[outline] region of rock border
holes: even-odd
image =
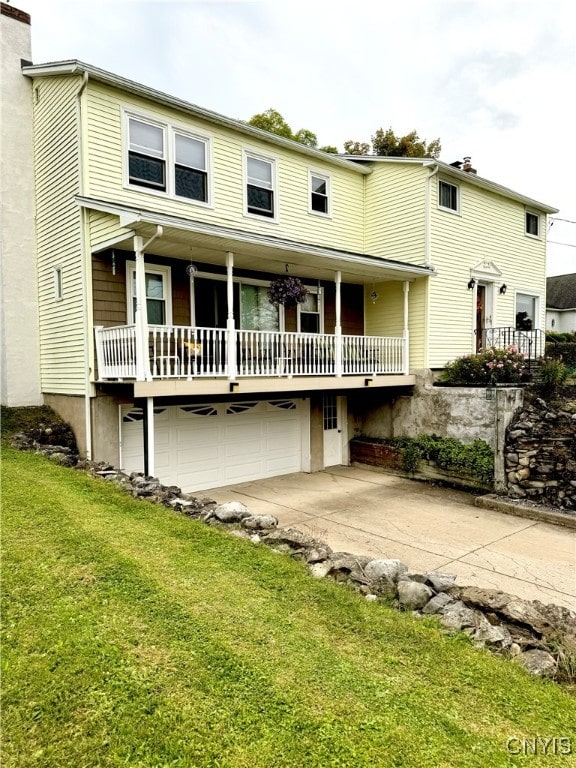
[[[498,590],[456,585],[456,574],[432,571],[424,573],[410,572],[406,564],[396,559],[375,558],[347,552],[334,552],[327,543],[293,528],[278,527],[278,519],[271,515],[253,514],[242,502],[227,502],[220,504],[209,498],[182,493],[178,486],[163,486],[158,479],[134,472],[127,475],[107,463],[81,460],[73,450],[65,446],[43,445],[21,433],[11,439],[13,447],[42,454],[58,464],[83,470],[95,477],[115,485],[136,498],[161,504],[179,513],[227,531],[233,535],[268,547],[303,561],[310,576],[319,579],[328,577],[353,589],[370,601],[382,601],[404,611],[411,611],[415,617],[435,616],[448,632],[465,632],[477,647],[508,656],[531,674],[561,682],[575,682],[569,677],[564,681],[562,669],[565,659],[569,659],[568,668],[576,661],[576,612],[557,605],[524,600]]]

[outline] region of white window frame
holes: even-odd
[[[166,125],[147,117],[127,113],[125,124],[125,139],[124,143],[125,151],[125,180],[128,186],[133,189],[143,190],[153,192],[157,194],[166,195],[168,191],[169,179],[168,181],[169,164],[167,154],[168,144],[167,129]],[[149,155],[155,159],[161,159],[164,165],[164,189],[154,185],[149,185],[131,180],[130,176],[129,159],[131,150],[132,152],[130,137],[130,121],[132,120],[156,128],[162,131],[162,137],[163,145],[161,158]]]
[[[165,325],[169,326],[172,325],[172,299],[171,268],[168,266],[164,266],[153,264],[149,265],[145,263],[145,273],[150,274],[158,274],[162,276],[164,287],[165,315]],[[126,261],[126,268],[127,311],[127,320],[129,325],[135,323],[134,310],[134,306],[135,292],[132,290],[135,285],[136,265],[136,261]]]
[[[297,333],[305,333],[301,329],[301,313],[308,314],[319,314],[319,327],[318,334],[324,334],[324,291],[322,287],[318,288],[314,288],[309,286],[306,286],[310,294],[317,295],[317,305],[318,309],[317,313],[309,312],[303,309],[302,304],[297,304]]]
[[[123,187],[129,190],[175,200],[207,208],[213,208],[212,158],[213,148],[213,139],[209,135],[198,133],[181,124],[164,122],[152,116],[134,111],[124,109],[123,114],[122,142],[123,146]],[[163,129],[164,135],[165,190],[131,182],[129,170],[130,134],[129,128],[131,119]],[[176,194],[175,181],[176,155],[176,134],[204,143],[205,147],[206,181],[206,201],[196,199]]]
[[[461,189],[459,185],[441,178],[438,181],[438,208],[443,211],[446,211],[453,214],[460,214],[461,208]],[[456,208],[449,207],[442,205],[441,198],[441,184],[454,188],[456,191]]]
[[[533,210],[529,209],[525,209],[525,214],[524,219],[525,223],[524,226],[525,235],[530,238],[540,240],[541,238],[541,229],[542,227],[541,214]],[[529,215],[535,217],[537,221],[537,227],[538,231],[536,235],[528,231],[528,219]]]
[[[324,173],[318,172],[313,169],[309,169],[308,179],[309,183],[308,206],[308,212],[313,215],[319,216],[325,218],[331,218],[332,214],[331,193],[331,177]],[[313,185],[313,179],[315,178],[323,180],[326,184],[326,211],[324,212],[315,210],[312,206],[313,195],[318,193],[314,192]]]
[[[53,268],[54,301],[59,302],[63,300],[63,273],[62,266],[56,264]]]
[[[525,296],[531,299],[534,299],[534,322],[531,331],[539,330],[541,325],[541,317],[540,319],[542,295],[539,293],[529,290],[516,289],[514,296],[514,328],[516,328],[517,302],[518,296]]]
[[[278,222],[278,214],[279,208],[277,176],[277,158],[273,156],[263,154],[257,151],[248,148],[244,148],[243,157],[243,172],[244,176],[243,181],[244,211],[244,216],[261,221],[276,223]],[[269,163],[271,167],[271,186],[273,209],[273,215],[271,216],[264,214],[253,213],[248,210],[248,185],[249,181],[248,168],[248,162],[249,158]]]

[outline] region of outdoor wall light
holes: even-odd
[[[504,284],[500,287],[499,291],[500,295],[504,295],[506,293],[507,289],[507,285],[505,284]]]
[[[467,286],[468,290],[472,290],[475,286],[476,284],[476,280],[473,278],[472,277],[469,281]]]

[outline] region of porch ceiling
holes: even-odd
[[[125,238],[115,240],[114,247],[133,250],[133,234],[139,234],[145,241],[155,234],[158,225],[162,226],[163,234],[153,242],[148,253],[198,263],[206,263],[222,266],[226,264],[226,251],[234,252],[234,267],[242,269],[284,274],[288,263],[291,274],[313,280],[333,280],[336,271],[341,271],[343,282],[359,284],[403,280],[412,280],[419,276],[435,274],[431,269],[369,255],[343,251],[236,229],[230,229],[153,213],[132,210],[79,197],[79,202],[86,207],[118,214],[122,225],[130,229]],[[102,248],[94,247],[95,252],[111,246],[108,242],[102,244]]]

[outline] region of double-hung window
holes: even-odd
[[[246,210],[250,214],[271,218],[275,218],[275,164],[273,160],[247,153],[246,158]]]
[[[440,180],[438,190],[439,197],[438,204],[440,208],[456,212],[459,212],[459,190],[458,186],[442,180]]]
[[[172,325],[171,292],[171,273],[170,268],[155,265],[145,268],[145,291],[147,315],[148,325]],[[128,291],[129,323],[134,323],[136,315],[136,268],[134,262],[127,262],[128,276]]]
[[[128,155],[127,160],[127,185],[141,187],[154,192],[205,204],[210,204],[210,139],[187,132],[182,128],[127,114]]]
[[[536,213],[530,211],[526,211],[525,216],[525,233],[530,236],[537,238],[541,237],[540,236],[540,216]]]
[[[175,150],[175,194],[180,197],[184,197],[207,203],[208,184],[206,141],[176,132],[174,136]]]
[[[328,216],[330,212],[330,177],[310,172],[310,211],[314,213],[323,214]]]
[[[129,183],[162,191],[166,191],[166,139],[164,127],[133,118],[129,118],[129,140],[128,167]]]

